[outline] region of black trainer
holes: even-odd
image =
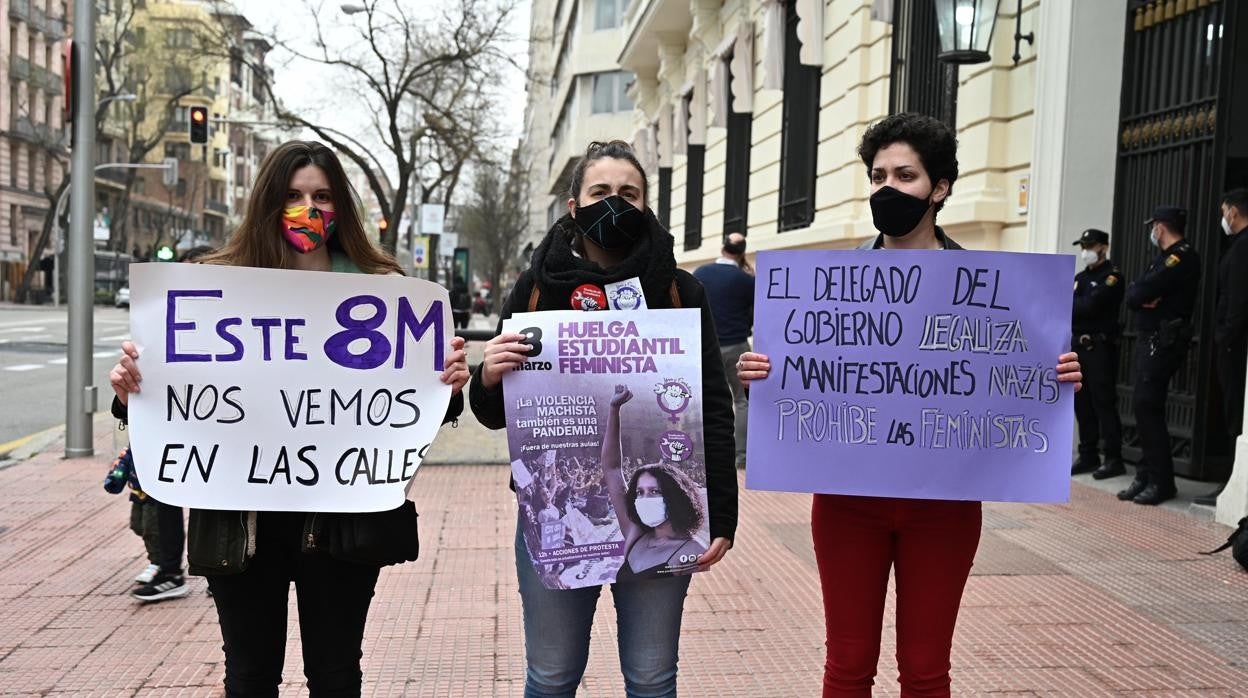
[[[186,596],[189,592],[189,587],[186,583],[185,578],[181,573],[171,574],[159,572],[151,582],[138,588],[132,592],[132,596],[142,602],[151,602]]]
[[[1117,493],[1117,498],[1124,501],[1129,501],[1133,500],[1149,486],[1147,480],[1138,474],[1131,484],[1123,490]]]
[[[1096,480],[1101,480],[1122,475],[1126,473],[1125,467],[1120,458],[1109,458],[1098,468],[1092,473],[1092,477]]]

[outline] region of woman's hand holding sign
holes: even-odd
[[[701,555],[698,560],[698,572],[705,572],[721,560],[732,546],[732,541],[724,537],[718,537],[713,540],[706,552]]]
[[[122,357],[110,372],[109,376],[110,382],[122,406],[128,404],[128,397],[130,393],[139,393],[141,376],[137,366],[139,354],[134,344],[130,340],[122,343]]]
[[[504,332],[496,336],[487,343],[485,348],[482,366],[482,385],[488,389],[493,389],[501,383],[503,375],[517,367],[525,361],[532,345],[524,342],[529,338],[522,334]]]
[[[1068,352],[1059,356],[1057,368],[1057,380],[1060,382],[1071,382],[1075,383],[1075,391],[1078,392],[1082,386],[1082,380],[1081,367],[1078,359],[1078,355],[1074,352]]]
[[[452,352],[445,358],[445,368],[441,375],[442,382],[452,386],[452,394],[459,393],[470,378],[470,373],[468,368],[466,352],[464,348],[466,340],[457,336],[452,338],[451,343]]]
[[[751,381],[766,379],[770,370],[770,361],[767,355],[755,352],[744,352],[739,359],[736,368],[739,380],[747,389]]]

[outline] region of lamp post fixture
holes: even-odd
[[[63,193],[55,209],[54,225],[57,235],[53,253],[53,307],[60,307],[60,272],[62,247],[60,219],[64,201],[70,190],[68,187]],[[133,102],[139,98],[136,94],[122,93],[105,97],[97,101],[97,108],[113,101]]]
[[[138,95],[130,93],[123,93],[105,97],[97,101],[97,107],[113,101],[117,101],[132,102],[138,100]]]
[[[967,65],[983,63],[991,61],[989,50],[1001,0],[934,0],[941,46],[939,59],[949,63]],[[1034,45],[1035,33],[1021,34],[1022,0],[1018,0],[1015,21],[1013,62],[1016,66],[1021,60],[1019,49],[1022,40]]]
[[[340,9],[344,14],[351,15],[367,11],[367,7],[363,5],[351,3],[344,3],[340,5]]]

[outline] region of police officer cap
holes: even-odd
[[[1182,232],[1185,230],[1187,218],[1187,212],[1184,208],[1173,206],[1160,206],[1155,209],[1151,218],[1145,221],[1145,225],[1150,225],[1155,222],[1160,222],[1167,223],[1178,232]]]
[[[1109,244],[1109,233],[1098,229],[1088,229],[1084,231],[1079,239],[1072,244],[1074,245]]]

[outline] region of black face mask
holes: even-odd
[[[646,220],[643,212],[618,195],[613,195],[586,206],[577,206],[574,220],[586,238],[604,250],[618,250],[631,248],[636,241],[641,238],[646,229]]]
[[[890,186],[884,186],[870,197],[870,204],[875,228],[885,235],[894,237],[903,236],[913,231],[931,206],[929,199],[920,198],[900,191]]]

